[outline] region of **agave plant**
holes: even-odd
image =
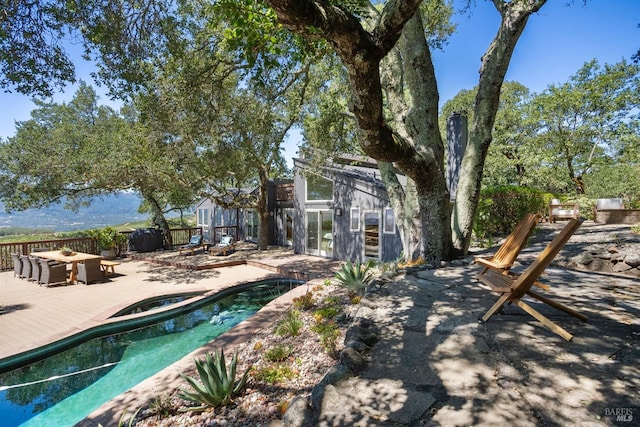
[[[240,392],[240,390],[246,385],[250,368],[248,368],[239,380],[235,380],[238,355],[236,350],[229,367],[229,372],[227,369],[223,350],[217,351],[215,349],[213,355],[207,354],[205,360],[195,360],[196,366],[201,382],[184,374],[180,374],[189,384],[194,391],[181,390],[180,397],[188,401],[202,404],[199,407],[189,408],[189,410],[196,411],[203,410],[210,406],[213,407],[224,406],[231,402],[232,397]]]
[[[336,273],[335,277],[339,282],[343,286],[351,292],[357,294],[361,294],[364,289],[368,286],[373,277],[373,273],[371,269],[373,266],[373,262],[369,259],[365,264],[361,264],[359,260],[354,264],[349,261],[341,265],[341,270]]]

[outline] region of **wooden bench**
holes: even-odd
[[[100,265],[105,275],[106,276],[111,274],[115,274],[115,266],[121,264],[118,262],[107,260],[100,260]]]

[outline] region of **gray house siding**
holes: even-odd
[[[222,232],[215,232],[215,227],[234,227],[237,223],[237,236],[229,230],[229,234],[233,235],[234,239],[240,240],[245,240],[245,231],[246,233],[245,221],[246,213],[244,209],[226,209],[216,204],[211,199],[202,199],[196,206],[196,220],[199,226],[202,226],[204,239],[210,242],[217,243],[220,239]],[[207,218],[206,225],[200,223],[199,214],[198,210],[206,210],[207,214]]]
[[[239,241],[256,241],[256,238],[249,236],[249,227],[248,218],[255,214],[257,219],[257,214],[253,208],[239,208],[227,209],[218,205],[212,199],[202,199],[196,206],[196,219],[202,228],[205,239],[211,242],[218,243],[223,234],[229,234]],[[291,238],[287,236],[287,216],[291,217],[291,212],[293,208],[293,191],[291,187],[292,179],[275,179],[267,182],[267,210],[269,214],[268,226],[269,230],[269,245],[278,245],[287,246],[291,244]],[[206,210],[206,225],[201,223],[200,210]],[[258,234],[254,228],[255,236]],[[219,227],[230,227],[220,229]]]
[[[295,214],[294,253],[313,253],[307,246],[307,211],[329,211],[332,215],[332,253],[323,255],[337,260],[362,261],[370,257],[385,262],[397,259],[402,251],[402,245],[396,226],[393,233],[384,233],[384,209],[390,207],[386,191],[375,168],[368,167],[346,166],[322,169],[322,176],[333,181],[333,196],[331,201],[306,201],[306,180],[303,172],[309,165],[302,159],[294,159],[294,184],[296,190],[294,204]],[[378,249],[375,255],[365,256],[365,216],[371,218],[373,223],[377,217],[377,237]],[[351,216],[352,208],[358,208],[358,230],[351,230]]]

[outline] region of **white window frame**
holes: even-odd
[[[395,213],[391,207],[386,207],[383,211],[383,234],[396,234],[396,228]],[[387,217],[387,212],[389,212],[390,210],[393,220],[391,224],[388,224]]]
[[[197,226],[200,227],[208,227],[209,223],[209,209],[207,208],[198,208],[197,211]]]
[[[350,216],[349,221],[350,231],[353,232],[359,232],[361,228],[360,207],[351,207],[350,210]],[[354,219],[356,223],[356,224],[355,228],[354,225]]]
[[[325,180],[331,182],[332,190],[331,198],[329,199],[308,199],[308,177],[305,176],[305,193],[304,191],[305,202],[313,203],[318,202],[329,202],[333,201],[335,189],[335,182],[331,179],[327,178],[317,175],[313,175],[314,178],[317,178]]]

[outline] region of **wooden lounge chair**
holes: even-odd
[[[513,303],[542,323],[552,331],[568,341],[574,338],[571,334],[543,315],[522,300],[523,296],[528,295],[542,302],[567,313],[583,321],[587,321],[587,317],[563,305],[549,299],[531,290],[531,288],[569,239],[580,226],[584,219],[571,219],[565,227],[547,246],[538,256],[534,262],[518,275],[512,273],[504,274],[494,270],[488,270],[485,274],[478,277],[480,281],[491,288],[491,290],[503,294],[498,300],[480,320],[486,322],[507,303]]]
[[[226,256],[228,252],[235,249],[235,244],[231,236],[223,236],[217,246],[209,247],[209,255],[213,256],[222,253],[223,256]]]
[[[195,251],[201,248],[204,248],[203,235],[195,235],[191,237],[189,244],[184,245],[180,246],[179,251],[181,256],[183,252],[190,252],[193,257]]]
[[[77,271],[76,282],[82,282],[87,286],[90,282],[97,281],[103,281],[105,277],[104,273],[101,267],[101,258],[95,258],[93,259],[87,259],[82,263],[77,263]]]
[[[491,257],[475,257],[475,262],[485,268],[477,275],[483,275],[489,269],[497,270],[504,274],[508,272],[526,243],[533,230],[540,220],[541,215],[528,213],[523,217],[503,243],[496,253]]]

